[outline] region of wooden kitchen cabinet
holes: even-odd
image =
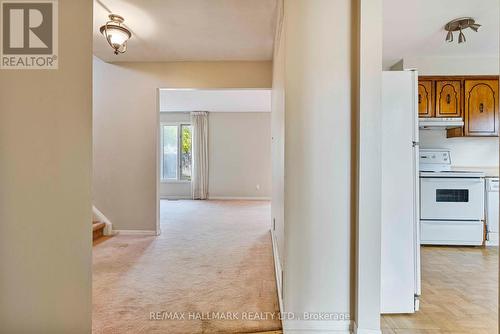
[[[435,117],[462,117],[461,108],[461,80],[438,80],[435,82],[436,92]]]
[[[435,117],[434,108],[434,82],[431,80],[419,80],[418,85],[418,113],[419,117]]]
[[[447,129],[447,137],[479,136],[499,136],[499,83],[498,76],[420,76],[418,83],[418,105],[419,117],[435,117],[439,118],[448,117],[461,117],[464,121],[464,127]]]
[[[479,80],[465,79],[465,105],[464,111],[465,121],[464,136],[498,136],[499,120],[499,104],[498,99],[499,87],[498,80]]]

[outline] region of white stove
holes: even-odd
[[[450,151],[445,149],[421,149],[419,157],[420,181],[420,220],[421,244],[454,245],[482,245],[484,240],[484,173],[472,171],[462,171],[452,170]]]
[[[433,172],[427,171],[420,171],[420,177],[426,177],[433,178],[431,177],[448,178],[466,178],[485,177],[485,173],[483,172],[471,171],[465,171],[454,170],[450,171],[437,171]]]
[[[421,177],[438,177],[461,178],[480,177],[484,177],[485,173],[482,172],[472,171],[452,170],[451,154],[449,150],[445,149],[421,149],[419,156],[419,168]]]

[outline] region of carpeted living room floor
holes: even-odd
[[[145,236],[116,236],[97,244],[93,248],[93,333],[246,333],[279,330],[282,324],[275,317],[279,310],[275,282],[271,239],[269,231],[270,203],[265,201],[183,201],[161,201],[161,227],[162,233],[159,237]]]

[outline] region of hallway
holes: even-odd
[[[166,333],[216,333],[256,332],[277,330],[281,328],[281,323],[269,314],[268,319],[255,320],[250,312],[268,312],[276,315],[279,310],[275,282],[271,239],[269,231],[270,203],[263,201],[161,201],[161,233],[160,237],[146,236],[115,236],[93,247],[93,333]],[[233,320],[221,320],[228,311],[233,314]],[[151,312],[161,313],[152,316]],[[172,311],[171,319],[167,319]]]

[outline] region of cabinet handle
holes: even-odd
[[[450,104],[451,100],[451,98],[450,94],[447,94],[446,100],[447,104]]]
[[[484,104],[482,103],[480,103],[479,108],[480,113],[483,113],[484,109]]]
[[[420,93],[418,96],[418,103],[420,104],[422,101],[422,96]]]

